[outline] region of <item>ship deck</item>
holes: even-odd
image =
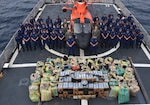
[[[59,49],[49,50],[45,49],[41,50],[42,49],[38,49],[35,51],[28,51],[23,52],[23,51],[20,52],[16,51],[12,57],[12,58],[9,63],[9,67],[7,67],[7,62],[4,69],[4,77],[0,79],[0,94],[1,96],[0,101],[0,105],[37,105],[37,103],[32,103],[29,98],[28,87],[30,83],[29,80],[30,75],[35,69],[36,62],[40,60],[41,61],[45,61],[46,58],[50,57],[55,58],[67,53],[67,49],[63,48],[65,49]],[[148,52],[143,44],[140,49],[130,49],[132,48],[126,49],[120,48],[119,45],[115,48],[98,48],[98,55],[96,56],[90,56],[93,57],[99,57],[110,56],[114,58],[125,59],[127,59],[127,57],[131,57],[134,65],[137,71],[149,98],[150,100],[150,85],[148,80],[149,78],[150,70],[150,55],[149,50]],[[60,14],[61,18],[64,18],[69,17],[70,12],[65,13],[61,12],[62,5],[54,4],[56,5],[49,5],[49,4],[44,7],[43,11],[39,14],[44,20],[46,19],[48,15],[53,19],[54,19]],[[98,14],[100,16],[105,13],[107,14],[111,12],[115,15],[117,15],[117,12],[113,5],[94,4],[90,7],[89,5],[90,12],[91,10],[92,15]],[[70,99],[63,99],[55,98],[49,102],[45,102],[41,104],[44,105],[70,105],[70,103],[73,105],[81,105],[80,100]],[[102,104],[116,105],[117,103],[117,99],[106,99],[97,98],[93,99],[89,99],[88,102],[89,105],[100,105],[98,104],[104,105]],[[145,104],[145,100],[141,91],[134,97],[130,97],[130,104]],[[81,51],[78,47],[76,47],[75,52],[75,56],[79,56],[80,54],[84,52],[85,57],[91,55],[89,55],[89,51],[87,48],[85,51]]]

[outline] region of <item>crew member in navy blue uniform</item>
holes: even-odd
[[[65,47],[64,46],[64,42],[65,36],[63,32],[61,31],[63,30],[60,30],[58,36],[58,46],[61,48]]]
[[[107,18],[106,14],[103,14],[103,17],[102,15],[101,19],[104,23],[107,19]]]
[[[131,34],[130,38],[129,42],[130,40],[129,44],[130,43],[129,45],[132,49],[134,46],[136,38],[136,34],[135,31],[129,32],[131,33],[130,36]]]
[[[52,49],[55,48],[56,48],[57,40],[57,33],[53,30],[50,36],[51,40],[51,43]]]
[[[69,36],[66,41],[66,42],[68,49],[68,56],[73,55],[74,57],[75,54],[74,53],[75,41],[75,40],[72,35],[69,35]]]
[[[110,30],[110,35],[109,33],[110,39],[110,47],[114,47],[116,44],[116,34],[114,29],[113,27],[111,32]]]
[[[47,30],[42,30],[41,38],[43,42],[43,49],[45,46],[46,43],[50,49],[50,47],[49,36],[46,31]]]
[[[29,49],[32,50],[31,45],[30,36],[26,31],[23,36],[23,41],[25,42],[25,46],[26,46],[28,52]]]
[[[103,46],[107,47],[108,45],[108,39],[107,39],[109,35],[109,33],[107,29],[107,26],[105,26],[104,31],[103,29],[101,36],[102,34],[101,41],[102,43],[101,47],[105,47]]]
[[[61,26],[61,22],[62,22],[61,18],[58,16],[57,18],[59,26]]]
[[[138,36],[137,34],[136,43],[136,48],[140,48],[141,45],[144,37],[145,36],[141,33],[143,32],[139,32]]]
[[[42,24],[43,20],[40,16],[37,21],[38,22],[41,24]]]
[[[120,28],[118,33],[117,34],[117,42],[120,42],[120,46],[122,47],[123,41],[123,35],[122,28]]]
[[[96,36],[92,36],[92,38],[90,40],[90,54],[96,54],[97,55],[98,44],[98,40]]]
[[[33,45],[34,50],[36,50],[36,47],[38,44],[41,49],[42,49],[41,43],[39,39],[39,36],[35,31],[34,29],[32,35],[31,33],[31,38]]]
[[[17,42],[17,48],[19,52],[20,50],[20,45],[22,47],[23,51],[25,51],[22,41],[22,37],[24,36],[20,36],[18,34],[15,38],[16,44]]]
[[[30,23],[33,27],[34,21],[35,23],[35,18],[32,16],[31,15]]]
[[[46,25],[48,26],[50,23],[53,24],[52,21],[52,20],[49,15],[46,20]]]
[[[129,48],[129,43],[131,36],[129,31],[128,29],[126,34],[124,34],[124,40],[123,45],[125,48]]]

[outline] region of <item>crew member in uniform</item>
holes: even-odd
[[[133,48],[136,40],[136,35],[135,31],[132,31],[130,35],[132,36],[130,36],[129,45],[132,49]]]
[[[144,37],[145,36],[141,33],[143,32],[139,32],[138,36],[137,34],[136,44],[136,48],[140,48],[141,45]]]
[[[28,52],[29,49],[32,50],[30,38],[30,35],[25,31],[24,35],[23,36],[23,40],[25,43],[25,45]]]
[[[36,46],[39,45],[39,46],[42,50],[41,42],[40,44],[39,36],[35,31],[34,29],[32,35],[31,33],[31,38],[33,45],[34,50],[36,50]]]
[[[117,34],[117,42],[120,42],[120,46],[122,47],[123,41],[123,35],[122,28],[120,28],[118,33]]]
[[[20,44],[23,50],[24,51],[25,51],[22,41],[22,36],[17,35],[15,38],[16,44],[17,42],[17,48],[19,52],[20,50]]]
[[[101,36],[102,34],[101,43],[101,47],[105,46],[106,48],[108,45],[108,40],[107,39],[109,35],[109,33],[107,29],[107,26],[105,26],[104,31],[103,29]]]
[[[58,36],[58,46],[61,48],[65,47],[64,46],[64,41],[65,37],[63,32],[61,31],[63,30],[60,30]]]
[[[128,29],[126,34],[124,34],[124,38],[123,47],[129,48],[129,41],[131,36],[129,31]]]
[[[96,54],[97,55],[98,44],[98,40],[96,36],[92,36],[92,38],[90,40],[90,54]]]
[[[52,49],[55,48],[56,48],[57,40],[57,35],[56,31],[53,30],[51,34],[50,33],[51,43]]]
[[[47,30],[42,30],[41,38],[43,42],[43,49],[45,46],[46,43],[50,49],[50,47],[49,36],[46,31]]]
[[[75,54],[74,53],[75,41],[75,40],[72,35],[69,35],[66,41],[66,42],[68,49],[68,55],[69,57],[72,53],[73,57]]]
[[[116,34],[114,28],[111,29],[113,30],[111,30],[109,35],[110,37],[110,46],[113,47],[116,45]]]

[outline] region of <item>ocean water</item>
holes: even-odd
[[[0,0],[0,53],[2,52],[12,36],[18,28],[20,23],[25,19],[28,14],[36,4],[39,1],[37,0]],[[149,0],[122,0],[122,1],[126,6],[139,21],[148,32],[150,34],[150,15],[150,4]]]

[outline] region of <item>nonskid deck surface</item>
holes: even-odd
[[[14,62],[12,62],[12,67],[14,66],[14,68],[10,68],[5,69],[5,73],[4,77],[0,80],[0,95],[2,96],[0,99],[0,105],[37,105],[37,103],[32,103],[29,98],[28,94],[29,78],[31,73],[34,72],[35,68],[35,63],[40,60],[41,61],[45,61],[46,58],[50,57],[55,58],[59,56],[54,54],[53,54],[45,49],[41,50],[42,49],[38,49],[35,51],[24,51],[26,52],[21,51],[17,56],[18,57],[14,57]],[[99,46],[98,51],[98,55],[101,54],[101,55],[110,56],[114,58],[125,59],[127,59],[127,57],[131,57],[133,61],[133,63],[138,64],[150,64],[150,60],[147,55],[146,55],[143,47],[140,49],[124,49],[119,47],[117,48],[100,48]],[[53,19],[55,19],[60,13],[62,19],[63,18],[69,17],[70,12],[68,10],[67,14],[62,12],[61,10],[62,6],[58,5],[47,5],[41,15],[41,16],[44,20],[49,16]],[[114,5],[105,6],[107,5],[92,5],[88,7],[93,15],[97,14],[101,17],[104,13],[108,13],[113,12],[114,15],[118,14],[117,13],[113,6]],[[137,68],[137,70],[143,83],[147,93],[150,99],[150,96],[149,81],[147,81],[149,77],[150,71],[149,72],[150,67],[145,68],[145,67],[141,68]],[[56,98],[48,102],[41,103],[44,105],[71,105],[69,104],[75,105],[79,105],[81,104],[80,100],[66,99],[62,100],[58,98]],[[105,104],[116,105],[117,103],[117,99],[111,100],[109,100],[98,98],[94,99],[89,99],[88,102],[89,105],[94,105]],[[140,91],[137,95],[136,97],[131,97],[130,99],[130,103],[135,104],[140,103],[144,103],[143,96]],[[67,48],[61,49],[56,48],[58,49],[53,49],[53,50],[63,54],[67,54]],[[76,46],[75,52],[75,56],[79,56],[80,54],[80,49]],[[87,49],[83,52],[85,56],[89,56],[89,49]],[[28,64],[33,64],[33,67],[28,67]],[[20,64],[27,64],[25,68],[24,65]],[[25,80],[25,83],[21,83],[22,81],[24,82]],[[18,67],[16,67],[20,65],[22,66]],[[114,50],[113,51],[113,52],[110,51]]]

